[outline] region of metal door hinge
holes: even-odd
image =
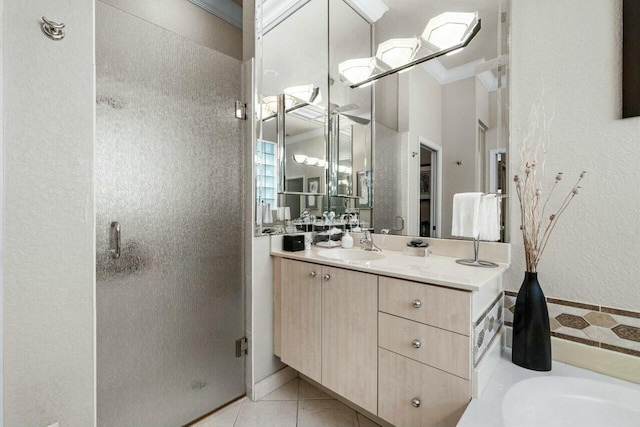
[[[246,113],[247,105],[241,101],[237,100],[235,102],[235,117],[238,119],[242,120],[246,120],[247,118]]]
[[[244,355],[248,354],[248,341],[246,337],[243,337],[235,341],[236,354],[236,358],[239,358]]]

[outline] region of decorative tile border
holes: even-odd
[[[473,355],[474,367],[476,367],[482,359],[486,352],[490,347],[496,337],[498,336],[503,324],[503,316],[504,310],[502,302],[502,294],[498,296],[489,307],[478,319],[473,326],[474,330],[473,337]]]
[[[547,303],[550,320],[551,335],[555,337],[634,356],[640,357],[640,312],[636,312],[552,298],[547,298]],[[504,323],[508,326],[513,326],[513,315],[517,293],[510,291],[504,291]]]

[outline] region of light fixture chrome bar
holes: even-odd
[[[363,81],[351,85],[350,88],[354,89],[374,82],[379,79],[399,72],[408,69],[417,65],[442,56],[459,49],[466,47],[480,30],[481,28],[481,20],[479,19],[473,29],[468,35],[466,39],[460,43],[448,48],[430,55],[420,58],[401,66],[375,75]]]

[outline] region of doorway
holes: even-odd
[[[439,176],[441,148],[434,144],[429,143],[425,140],[420,142],[420,152],[419,156],[420,160],[419,181],[419,233],[420,237],[440,237],[440,232],[439,216],[440,208],[440,176]]]

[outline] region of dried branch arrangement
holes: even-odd
[[[548,118],[541,100],[533,105],[529,119],[529,128],[522,138],[522,168],[521,175],[515,175],[514,180],[520,206],[521,220],[521,228],[525,250],[526,268],[528,272],[536,272],[538,264],[544,252],[550,237],[560,218],[580,190],[580,184],[586,173],[582,171],[579,175],[578,179],[557,209],[548,214],[547,208],[553,194],[563,178],[563,172],[557,173],[548,194],[544,195],[543,191],[544,171],[544,163],[547,143],[549,139],[549,128],[553,117]],[[542,162],[537,162],[540,155]]]

